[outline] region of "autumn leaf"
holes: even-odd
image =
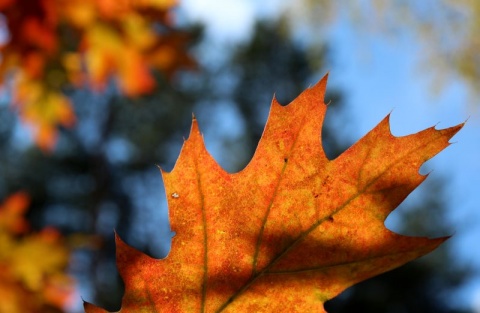
[[[426,177],[419,174],[420,166],[447,146],[449,140],[463,125],[441,130],[430,128],[409,136],[395,137],[390,133],[388,117],[336,159],[328,161],[321,144],[321,129],[327,107],[324,103],[327,76],[304,92],[288,106],[282,106],[274,99],[267,124],[253,159],[243,171],[231,174],[223,170],[207,152],[195,118],[189,138],[184,144],[174,169],[170,172],[162,171],[170,210],[171,226],[175,234],[169,256],[162,260],[156,260],[130,247],[117,237],[117,265],[126,287],[121,312],[324,312],[323,304],[353,284],[392,269],[430,252],[447,238],[406,237],[392,232],[384,226],[385,219]],[[86,302],[85,307],[87,313],[106,312]]]

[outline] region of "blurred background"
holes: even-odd
[[[473,1],[358,0],[345,2],[318,0],[277,1],[149,0],[142,1],[114,0],[0,0],[0,275],[0,312],[82,312],[82,298],[112,311],[119,310],[123,287],[115,265],[114,229],[129,244],[156,258],[167,256],[171,237],[164,191],[157,165],[170,171],[189,131],[192,111],[197,117],[209,151],[227,171],[237,172],[247,164],[262,133],[273,95],[285,105],[329,71],[327,100],[330,104],[322,139],[328,156],[333,159],[390,113],[393,135],[406,135],[431,126],[444,128],[469,120],[463,130],[452,139],[455,143],[423,166],[421,172],[430,176],[387,220],[386,225],[394,231],[409,235],[454,236],[431,255],[348,289],[326,305],[328,312],[480,312],[480,226],[479,160],[480,148],[480,3]]]

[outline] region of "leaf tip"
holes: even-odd
[[[442,244],[453,236],[454,235],[448,235],[446,236],[438,237],[429,239],[432,241],[433,241],[432,247],[430,251],[426,253],[428,253],[431,252],[436,249]]]
[[[322,81],[324,78],[327,82],[329,75],[329,73],[331,72],[327,71],[323,78],[322,77]]]
[[[466,122],[466,121],[459,124],[449,127],[445,128],[437,129],[437,125],[434,126],[434,129],[439,132],[444,136],[446,137],[448,141],[448,145],[456,142],[450,142],[449,140],[453,137],[465,126]]]
[[[156,164],[156,166],[162,175],[166,172],[159,164]]]
[[[202,135],[199,128],[197,119],[196,118],[194,114],[192,114],[192,121],[190,133],[187,139],[187,141],[190,140],[197,141],[195,140],[200,139],[202,142]]]
[[[118,250],[119,245],[126,245],[126,243],[122,240],[120,236],[116,230],[114,230],[115,242],[117,248]]]
[[[83,304],[84,310],[86,313],[106,313],[107,311],[96,306],[82,299],[83,300]]]
[[[317,91],[321,93],[324,97],[326,90],[329,74],[329,72],[328,72],[312,87],[311,87],[312,89]]]

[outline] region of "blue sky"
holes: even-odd
[[[423,64],[422,73],[419,69],[422,59],[421,45],[411,36],[400,37],[395,40],[389,40],[377,34],[360,33],[346,18],[339,18],[328,33],[328,43],[333,47],[334,63],[330,69],[329,86],[337,88],[346,94],[348,117],[351,124],[343,126],[341,132],[353,140],[358,139],[371,129],[390,112],[392,133],[397,136],[410,134],[434,125],[438,128],[444,128],[461,123],[468,119],[466,126],[452,139],[455,143],[426,164],[423,171],[433,171],[429,179],[439,178],[447,178],[449,216],[455,224],[455,235],[448,243],[458,254],[460,262],[474,265],[480,271],[480,249],[474,248],[480,238],[480,212],[479,208],[480,198],[480,165],[478,161],[480,152],[480,102],[471,96],[462,81],[453,77],[447,77],[447,82],[439,92],[433,92],[432,77],[436,77],[434,69],[428,71],[428,65]],[[280,1],[270,0],[261,2],[234,0],[219,2],[212,0],[182,0],[181,5],[186,18],[190,20],[199,20],[207,24],[207,35],[220,44],[227,44],[244,40],[248,37],[256,16],[274,16],[281,8]],[[480,276],[476,275],[457,297],[480,313]],[[206,137],[207,147],[209,139],[207,132]]]

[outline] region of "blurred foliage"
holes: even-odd
[[[0,105],[0,195],[6,195],[20,189],[31,195],[31,208],[27,215],[33,230],[39,230],[52,226],[64,233],[75,248],[71,253],[70,270],[101,304],[114,310],[122,294],[122,285],[116,277],[113,229],[141,249],[149,250],[149,237],[138,236],[138,231],[146,231],[143,225],[132,227],[143,205],[138,198],[145,180],[150,180],[153,174],[159,184],[160,176],[155,164],[167,164],[172,148],[170,137],[176,137],[181,145],[182,136],[188,128],[188,119],[197,94],[182,77],[181,68],[191,68],[195,64],[189,52],[201,30],[195,27],[185,30],[174,29],[172,18],[173,1],[93,1],[0,1],[0,10],[4,15],[10,38],[2,46],[2,76],[12,95],[1,100],[13,100],[23,123],[30,107],[39,114],[34,121],[26,121],[34,126],[37,143],[43,149],[49,149],[50,153],[46,154],[25,142],[23,128],[10,108],[4,105]],[[75,127],[58,127],[58,115],[50,110],[50,105],[58,105],[51,98],[42,96],[42,104],[32,97],[18,102],[19,91],[29,97],[46,92],[63,101],[63,107],[76,121]],[[159,254],[166,254],[168,247],[167,240],[171,235],[165,218],[165,226],[154,236],[163,238]],[[23,89],[19,78],[37,86],[35,90]],[[156,192],[161,185],[149,184],[148,193]],[[40,67],[30,67],[29,57]],[[42,36],[53,40],[40,41]],[[76,234],[95,234],[86,237]],[[42,133],[44,126],[47,134]]]
[[[156,85],[152,70],[160,71],[168,77],[181,68],[192,68],[195,62],[186,52],[186,45],[189,40],[188,34],[173,27],[172,9],[176,4],[175,0],[154,1],[100,0],[0,0],[0,11],[3,23],[1,31],[6,39],[0,43],[0,51],[2,58],[0,68],[0,79],[11,93],[11,98],[23,121],[34,129],[36,143],[44,150],[52,150],[56,141],[58,126],[71,127],[76,119],[70,100],[63,92],[68,88],[77,88],[86,84],[96,90],[104,90],[111,80],[115,81],[121,93],[127,96],[136,96],[152,92]]]
[[[70,95],[77,113],[78,122],[76,128],[60,130],[57,148],[48,156],[33,147],[21,147],[15,140],[15,126],[3,130],[0,136],[8,139],[1,143],[0,164],[0,191],[6,193],[21,187],[31,195],[32,203],[29,215],[33,228],[38,229],[50,224],[69,236],[76,234],[93,234],[102,239],[92,244],[83,243],[72,253],[71,272],[81,278],[83,283],[95,292],[94,297],[103,305],[114,312],[123,293],[121,283],[116,277],[113,230],[140,249],[148,251],[151,237],[162,238],[161,254],[165,255],[168,250],[167,240],[171,236],[167,221],[162,225],[155,225],[155,233],[149,233],[145,225],[148,220],[138,220],[141,210],[156,209],[159,203],[144,205],[141,194],[158,194],[161,187],[160,175],[155,165],[168,163],[172,153],[171,137],[181,144],[183,135],[187,132],[192,107],[196,93],[191,89],[187,92],[181,83],[172,84],[159,79],[159,83],[165,84],[161,92],[134,100],[110,94],[100,97],[84,90],[79,90]],[[0,119],[7,119],[13,114],[6,108],[0,111]],[[156,215],[148,211],[142,214]]]
[[[467,85],[472,93],[478,97],[480,82],[480,2],[475,0],[427,0],[423,1],[407,0],[394,1],[389,0],[349,1],[304,0],[300,1],[291,1],[285,7],[285,15],[289,20],[293,29],[299,30],[300,34],[309,41],[322,41],[324,37],[320,35],[340,17],[348,19],[353,24],[360,43],[362,40],[368,41],[368,34],[375,36],[383,35],[393,43],[397,39],[402,44],[406,42],[400,39],[407,37],[414,38],[419,43],[420,51],[416,54],[421,56],[419,63],[419,74],[428,75],[433,81],[433,87],[438,90],[443,87],[449,85],[452,80],[462,79]],[[362,53],[361,42],[358,49],[355,53]]]
[[[51,228],[45,228],[39,232],[31,231],[29,225],[24,216],[30,201],[28,195],[22,192],[18,192],[7,197],[0,206],[0,300],[0,312],[17,313],[32,312],[30,313],[61,312],[71,302],[74,290],[73,279],[65,272],[69,258],[69,250],[61,234]]]

